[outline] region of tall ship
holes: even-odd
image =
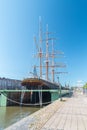
[[[37,53],[35,55],[38,59],[39,66],[35,65],[33,67],[33,72],[29,72],[32,74],[32,77],[24,79],[22,82],[22,86],[25,86],[27,90],[38,90],[38,92],[34,92],[32,91],[32,96],[34,99],[32,103],[39,103],[39,102],[43,104],[50,102],[53,100],[58,99],[59,95],[60,97],[60,92],[63,95],[67,93],[68,88],[67,87],[63,87],[59,82],[59,76],[57,77],[58,79],[57,83],[55,80],[55,74],[57,75],[59,74],[66,73],[68,72],[56,72],[57,68],[64,68],[67,66],[63,63],[55,63],[55,60],[56,56],[62,57],[60,56],[64,54],[64,53],[60,51],[54,49],[54,41],[57,39],[49,36],[53,33],[48,31],[48,25],[46,25],[46,32],[44,33],[42,32],[42,28],[41,19],[39,21],[39,36],[38,41],[35,36],[34,39],[37,50]],[[37,67],[39,70],[39,75],[37,72]],[[43,36],[43,33],[45,35],[45,39]],[[45,46],[45,50],[44,48]]]
[[[32,105],[40,105],[40,106],[48,104],[54,101],[60,97],[63,96],[69,92],[69,90],[67,87],[63,87],[60,83],[59,80],[59,76],[57,76],[58,81],[56,83],[55,76],[56,75],[64,73],[68,73],[66,72],[57,72],[57,68],[63,68],[67,66],[63,63],[56,63],[55,60],[56,56],[57,56],[61,57],[59,56],[63,55],[63,52],[59,51],[54,49],[54,41],[57,39],[53,37],[50,37],[52,33],[48,31],[48,24],[46,27],[46,32],[44,33],[42,31],[42,27],[41,20],[39,20],[39,36],[38,41],[35,36],[34,38],[35,44],[37,51],[36,55],[35,53],[35,59],[37,56],[38,60],[38,64],[35,64],[33,67],[33,72],[29,72],[32,74],[31,77],[24,79],[21,82],[22,89],[20,90],[10,90],[6,92],[6,91],[3,92],[5,97],[6,95],[7,97],[7,105],[24,105],[28,106]],[[45,39],[43,36],[43,33],[45,35]],[[39,70],[39,73],[37,73],[37,70]],[[1,94],[1,99],[2,97],[2,92]]]

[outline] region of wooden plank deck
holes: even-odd
[[[42,130],[87,130],[87,97],[83,95],[77,93],[76,92],[72,98],[71,98],[61,106],[60,110],[59,110],[52,116],[51,117],[45,124],[41,129]]]

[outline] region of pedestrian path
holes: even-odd
[[[57,110],[55,114],[51,117],[41,129],[42,130],[87,130],[87,97],[81,94],[75,93],[73,97],[71,98],[66,102],[65,103],[61,108]]]

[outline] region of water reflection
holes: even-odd
[[[30,107],[0,107],[0,130],[2,130],[12,124],[25,117],[33,113],[39,109],[40,108]]]

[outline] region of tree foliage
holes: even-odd
[[[83,88],[87,88],[87,82],[83,87]]]

